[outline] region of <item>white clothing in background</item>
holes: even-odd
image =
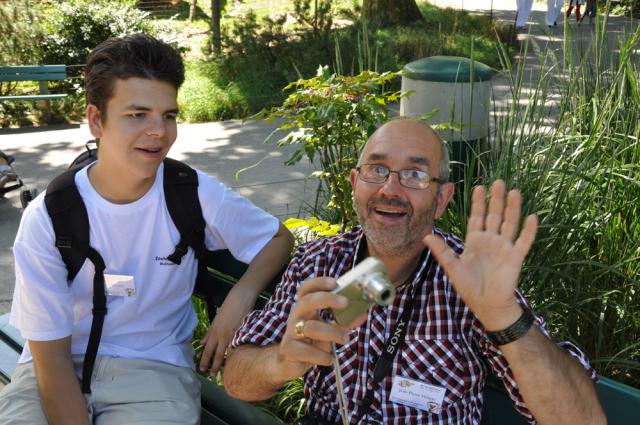
[[[557,23],[558,19],[560,15],[562,6],[565,0],[547,0],[547,10],[545,19],[547,26],[552,26]]]
[[[516,27],[523,27],[527,25],[528,20],[533,4],[533,0],[517,0],[517,8]]]

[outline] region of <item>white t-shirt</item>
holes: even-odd
[[[197,321],[191,301],[198,263],[191,248],[178,266],[165,259],[173,252],[180,237],[167,209],[163,189],[163,165],[160,165],[152,188],[141,199],[128,204],[114,204],[101,197],[89,182],[86,166],[75,175],[75,182],[86,206],[90,225],[90,243],[102,256],[106,265],[105,273],[133,276],[136,294],[132,297],[108,295],[106,315],[98,354],[117,357],[150,359],[185,367],[193,367],[190,340]],[[92,322],[93,264],[87,259],[71,285],[67,281],[67,270],[55,245],[55,238],[51,220],[47,212],[43,192],[25,209],[14,245],[16,280],[10,323],[18,329],[26,340],[54,340],[72,335],[72,355],[84,355]],[[206,225],[205,244],[209,250],[228,249],[238,260],[249,263],[276,233],[279,225],[278,220],[224,186],[209,175],[198,171],[198,193]],[[21,364],[32,359],[27,343],[20,358]]]

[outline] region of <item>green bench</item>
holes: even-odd
[[[234,399],[214,383],[200,376],[202,386],[201,413],[202,425],[239,425],[254,424],[274,425],[282,423],[266,412],[250,404]],[[202,260],[207,267],[205,272],[199,273],[196,283],[195,295],[203,298],[206,302],[210,318],[214,316],[216,307],[220,305],[238,277],[245,271],[246,265],[235,260],[228,251],[218,251],[205,255]],[[638,423],[638,411],[640,407],[640,390],[606,378],[600,378],[597,389],[607,415],[609,425],[628,425]],[[517,413],[501,382],[496,378],[490,375],[485,386],[482,425],[526,425],[526,421]],[[24,343],[17,330],[8,325],[8,313],[0,317],[0,382],[8,382],[15,368]],[[257,301],[256,308],[260,308],[266,303],[271,286],[266,293],[262,294]]]
[[[25,81],[37,81],[39,84],[39,93],[27,95],[0,96],[0,102],[5,101],[51,100],[66,98],[67,94],[50,94],[48,87],[48,81],[57,81],[66,79],[66,65],[39,65],[37,66],[0,66],[0,83],[15,83]]]

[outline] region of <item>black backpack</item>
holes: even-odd
[[[104,275],[105,265],[103,258],[89,243],[89,223],[86,208],[75,184],[75,175],[81,168],[97,159],[97,149],[89,147],[90,141],[86,145],[87,150],[73,161],[69,169],[51,181],[47,188],[45,199],[45,204],[52,221],[55,234],[55,243],[67,268],[69,285],[88,258],[96,268],[93,283],[93,318],[84,361],[81,387],[84,394],[91,393],[90,382],[100,340],[105,316],[107,314]],[[167,208],[174,223],[180,234],[180,240],[173,253],[167,254],[167,259],[176,264],[180,264],[189,247],[193,249],[198,260],[205,251],[204,242],[205,223],[198,196],[198,180],[196,171],[184,163],[165,157],[164,164],[164,191]]]

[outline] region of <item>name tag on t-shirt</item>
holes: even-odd
[[[432,413],[440,413],[446,389],[438,386],[428,384],[415,380],[398,376],[394,376],[390,399],[392,402],[413,407],[422,410]]]
[[[133,276],[122,275],[108,274],[104,274],[106,291],[107,295],[116,296],[132,297],[136,295],[135,285]]]

